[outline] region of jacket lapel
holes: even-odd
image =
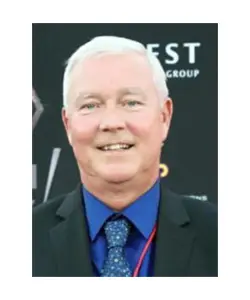
[[[156,243],[154,271],[154,276],[159,277],[187,276],[188,267],[191,251],[195,236],[189,225],[190,221],[189,217],[181,201],[181,197],[174,194],[166,189],[161,184],[161,197],[158,220],[159,220],[156,238]]]
[[[62,220],[56,226],[51,229],[50,236],[55,255],[56,263],[57,261],[58,272],[61,276],[72,277],[89,277],[94,276],[91,263],[90,252],[90,244],[88,235],[87,226],[82,205],[80,185],[76,190],[67,196],[62,204],[57,211],[57,216]]]

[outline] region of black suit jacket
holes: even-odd
[[[154,277],[195,276],[217,276],[217,208],[213,204],[182,196],[173,193],[161,185],[161,197],[158,217],[157,232],[155,239],[156,245],[154,264]],[[76,190],[68,194],[39,205],[33,209],[33,267],[33,276],[74,277],[90,277],[94,276],[90,254],[90,243],[86,218],[83,213],[81,188],[79,184]]]

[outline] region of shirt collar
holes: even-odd
[[[83,197],[85,204],[87,221],[88,221],[90,237],[92,241],[93,241],[103,225],[108,218],[114,213],[112,209],[107,206],[96,197],[92,194],[83,186],[82,190],[83,192]]]
[[[120,213],[129,219],[134,225],[142,234],[145,238],[149,238],[157,219],[157,215],[159,202],[160,198],[160,183],[159,178],[152,187],[129,206]],[[107,219],[115,213],[112,209],[107,206],[92,194],[83,186],[83,196],[85,202],[86,214],[89,226],[90,237],[92,241],[94,240],[103,225]]]
[[[142,195],[135,201],[123,211],[123,215],[127,217],[136,227],[143,235],[143,236],[148,239],[156,223],[159,203],[160,197],[160,185],[158,179],[153,186],[145,193]]]

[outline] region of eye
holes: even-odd
[[[79,108],[82,110],[93,111],[94,109],[99,107],[99,104],[97,103],[86,103],[88,104],[84,104]]]
[[[142,105],[142,103],[136,100],[126,100],[125,103],[125,105],[131,108],[136,107]]]

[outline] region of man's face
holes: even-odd
[[[70,78],[70,88],[68,96],[69,104],[67,112],[63,109],[63,119],[69,140],[83,176],[91,176],[109,182],[118,183],[128,181],[140,176],[155,176],[159,171],[159,166],[162,143],[166,138],[172,113],[172,103],[169,99],[162,109],[160,105],[159,95],[156,90],[151,69],[143,56],[133,53],[116,55],[112,54],[91,57],[74,67]]]

